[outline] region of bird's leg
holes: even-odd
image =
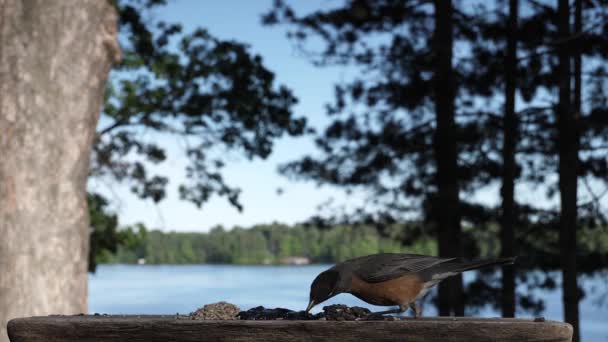
[[[413,310],[414,316],[414,318],[417,318],[422,317],[422,306],[416,303],[417,302],[413,302],[409,304],[409,307]]]
[[[407,306],[404,306],[400,305],[399,307],[395,309],[371,313],[371,314],[376,315],[393,314],[398,313],[402,313],[407,310]]]

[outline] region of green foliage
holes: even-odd
[[[247,45],[238,42],[217,39],[201,27],[189,33],[182,33],[181,25],[152,20],[151,11],[166,4],[166,0],[114,0],[113,4],[119,15],[119,37],[123,53],[123,61],[112,72],[106,89],[105,102],[91,158],[91,176],[128,184],[133,192],[141,198],[159,202],[165,197],[165,190],[168,180],[166,176],[153,174],[150,166],[165,162],[168,153],[158,139],[178,137],[187,143],[184,152],[190,162],[184,171],[187,181],[179,186],[180,197],[200,207],[214,194],[225,197],[236,209],[242,209],[239,199],[240,189],[232,187],[224,181],[221,172],[228,151],[236,151],[248,158],[265,158],[271,153],[274,140],[285,134],[298,135],[303,133],[306,127],[304,118],[294,118],[291,109],[297,101],[288,88],[276,84],[273,73],[265,67],[261,57],[252,53]],[[96,262],[108,260],[121,244],[127,259],[133,261],[145,254],[142,246],[133,247],[134,241],[144,231],[136,227],[118,231],[116,215],[106,212],[107,201],[97,194],[90,194],[89,199],[93,231],[91,237],[90,270],[94,271]],[[179,249],[187,252],[183,255],[165,255],[162,260],[175,260],[181,262],[191,262],[200,258],[188,241]]]
[[[445,213],[445,207],[436,205],[438,168],[433,155],[434,141],[439,138],[434,120],[437,111],[432,85],[437,61],[433,59],[434,5],[425,1],[381,1],[353,0],[301,14],[287,0],[277,0],[263,19],[266,25],[285,25],[291,39],[316,66],[334,65],[354,67],[361,71],[352,78],[336,85],[335,98],[326,108],[331,122],[315,139],[319,152],[284,165],[281,170],[288,176],[351,188],[356,187],[368,189],[381,210],[397,219],[411,213],[435,221]],[[585,2],[583,14],[584,31],[562,42],[558,34],[555,1],[523,1],[517,36],[518,53],[515,77],[518,97],[517,121],[516,182],[545,190],[547,200],[554,200],[559,191],[557,181],[557,125],[555,113],[557,102],[557,46],[563,44],[583,54],[583,100],[579,120],[580,129],[579,178],[590,198],[579,204],[580,225],[605,225],[606,219],[599,203],[602,197],[599,185],[605,183],[608,170],[605,154],[608,129],[606,91],[606,50],[596,48],[605,45],[608,7],[594,2]],[[455,10],[453,21],[454,56],[456,125],[454,133],[458,150],[457,174],[460,197],[459,211],[464,222],[489,224],[497,221],[500,206],[489,207],[471,200],[473,194],[496,184],[503,171],[501,149],[505,138],[503,132],[503,97],[507,27],[506,2],[480,2],[473,4],[454,2]],[[555,212],[547,211],[546,200],[533,203],[516,203],[518,213],[517,224],[556,229]]]
[[[201,263],[224,264],[277,264],[283,262],[285,258],[292,256],[308,257],[314,263],[335,263],[357,256],[385,252],[406,252],[430,255],[436,254],[436,241],[430,236],[420,236],[405,246],[398,242],[400,236],[409,235],[416,229],[417,223],[413,223],[395,224],[385,229],[384,233],[380,234],[376,227],[358,224],[346,224],[323,228],[306,225],[287,226],[282,224],[258,225],[251,228],[235,228],[227,230],[220,226],[216,227],[205,233],[147,231],[143,225],[119,230],[111,230],[113,234],[120,237],[116,249],[106,248],[97,252],[97,263],[136,263],[142,257],[149,264],[196,264]],[[605,252],[608,248],[608,227],[585,227],[580,230],[579,249],[591,256],[581,259],[581,272],[592,273],[608,264]],[[530,246],[530,254],[520,255],[518,265],[522,270],[554,270],[558,269],[558,260],[541,264],[534,262],[534,250],[545,249],[544,253],[557,253],[546,249],[557,248],[558,235],[554,231],[552,235],[539,241],[534,234],[521,234],[518,239],[522,245]],[[498,224],[492,224],[483,229],[467,226],[463,230],[479,249],[473,254],[485,258],[496,257],[499,251]],[[101,246],[103,239],[97,239],[96,245]],[[101,224],[97,229],[102,232]]]
[[[90,235],[89,261],[88,266],[89,272],[95,272],[96,266],[100,263],[105,263],[112,259],[113,254],[117,252],[119,246],[123,246],[125,250],[134,255],[130,260],[136,260],[137,255],[143,255],[142,250],[143,243],[146,237],[146,231],[144,226],[140,224],[134,227],[118,228],[118,220],[116,215],[107,210],[108,202],[102,195],[92,193],[88,195],[88,204],[91,230]]]
[[[293,227],[277,224],[261,225],[246,229],[237,227],[231,230],[225,230],[219,226],[206,233],[189,233],[152,231],[146,232],[143,244],[144,254],[135,253],[130,246],[125,245],[119,246],[116,255],[108,255],[107,263],[136,263],[138,258],[145,258],[148,264],[183,264],[206,263],[241,264],[276,264],[285,262],[286,258],[293,256],[308,257],[313,263],[331,263],[341,261],[358,256],[383,252],[401,252],[405,251],[424,254],[433,254],[436,248],[434,242],[429,239],[422,239],[406,249],[396,241],[381,236],[374,227],[368,226],[340,225],[325,229],[299,225]],[[397,231],[408,231],[408,225],[394,225],[391,229]]]
[[[373,197],[372,218],[387,217],[393,221],[409,217],[424,217],[427,222],[419,232],[454,232],[453,236],[439,234],[442,253],[454,246],[457,254],[473,256],[498,250],[496,223],[503,214],[501,207],[477,202],[473,196],[502,182],[501,176],[509,174],[518,186],[544,191],[546,200],[528,201],[516,194],[512,213],[506,213],[516,228],[515,255],[523,255],[521,269],[534,267],[555,270],[563,254],[574,253],[575,245],[558,247],[559,223],[582,236],[576,250],[576,265],[586,272],[603,267],[608,254],[587,240],[592,227],[606,226],[604,191],[608,173],[606,154],[608,131],[608,105],[606,93],[606,70],[607,46],[608,7],[601,2],[579,0],[582,25],[580,32],[564,37],[569,22],[560,24],[556,1],[521,1],[520,17],[510,29],[506,1],[417,1],[351,0],[305,12],[297,12],[294,1],[276,0],[264,18],[265,25],[286,25],[287,34],[314,64],[320,66],[334,65],[358,68],[360,72],[336,85],[335,98],[326,108],[331,123],[315,137],[318,151],[282,166],[282,172],[289,176],[345,187],[369,190]],[[568,85],[557,76],[567,74],[568,58],[582,55],[582,71],[578,71],[579,85],[572,100],[579,105],[570,108]],[[503,117],[506,73],[513,82],[516,94],[516,113],[505,121]],[[505,59],[507,37],[513,37],[517,50],[509,63]],[[505,172],[503,149],[506,145],[515,165]],[[565,190],[571,194],[569,202],[561,198],[562,210],[551,205]],[[451,60],[441,64],[441,48],[452,51]],[[449,145],[457,150],[457,162],[453,163],[452,153],[444,153]],[[441,126],[436,118],[446,118],[454,111],[454,126],[446,119]],[[484,303],[501,296],[497,293],[477,302]],[[484,292],[472,287],[469,298]],[[440,26],[448,29],[452,39],[446,39]],[[576,298],[578,294],[571,290],[566,298]],[[458,230],[461,223],[467,226],[460,235]],[[577,204],[577,184],[586,186],[578,193]],[[512,240],[503,234],[505,246]],[[563,0],[560,7],[568,8],[568,1]],[[561,239],[574,242],[575,235]],[[453,3],[454,13],[445,10]],[[449,95],[455,94],[454,106]],[[448,82],[453,72],[454,82]]]
[[[179,187],[181,197],[200,207],[214,194],[226,197],[231,204],[241,210],[238,199],[240,190],[226,184],[221,174],[226,152],[230,150],[242,153],[248,158],[265,158],[271,153],[274,140],[285,134],[298,135],[305,131],[305,119],[293,117],[291,110],[297,100],[288,88],[276,84],[274,74],[266,68],[260,56],[252,53],[247,45],[235,41],[217,39],[204,29],[199,28],[189,33],[182,33],[181,25],[151,20],[150,11],[166,3],[162,0],[115,0],[115,5],[119,14],[120,39],[123,51],[123,60],[112,73],[107,88],[105,103],[92,156],[92,177],[108,177],[119,182],[127,182],[139,197],[157,202],[165,198],[166,176],[151,174],[150,165],[165,162],[168,153],[158,141],[159,137],[178,137],[186,142],[185,153],[189,161],[185,171],[187,182]],[[143,131],[154,135],[154,140],[146,139]]]

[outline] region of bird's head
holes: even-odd
[[[339,272],[336,270],[330,269],[319,274],[314,280],[311,285],[310,294],[310,300],[306,312],[309,312],[315,305],[319,304],[336,295],[342,292],[339,288]]]

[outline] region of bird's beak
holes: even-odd
[[[308,313],[316,303],[315,304],[314,300],[311,300],[308,305],[306,309],[307,314]]]

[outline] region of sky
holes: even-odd
[[[131,193],[128,186],[106,181],[93,179],[89,182],[89,189],[106,195],[112,201],[112,210],[118,214],[121,225],[130,225],[140,222],[145,224],[148,228],[169,231],[205,231],[218,225],[228,228],[236,226],[247,227],[258,224],[277,222],[292,224],[304,221],[318,212],[317,207],[332,198],[334,205],[349,208],[356,207],[365,201],[366,195],[360,191],[348,194],[338,188],[327,186],[318,186],[314,182],[292,181],[277,173],[278,166],[304,155],[316,153],[311,137],[281,138],[275,142],[273,153],[266,160],[256,159],[250,161],[237,153],[229,153],[228,162],[222,173],[228,184],[241,189],[240,201],[244,208],[243,213],[232,207],[225,198],[214,196],[200,209],[188,202],[180,200],[177,188],[184,180],[184,170],[187,160],[183,153],[184,141],[174,137],[153,137],[167,150],[168,159],[154,170],[169,178],[168,197],[158,204],[138,198]],[[276,83],[288,86],[299,100],[294,109],[295,116],[305,116],[311,126],[321,130],[329,122],[325,110],[325,105],[333,100],[334,84],[353,78],[357,70],[340,67],[320,68],[314,66],[305,58],[298,54],[292,42],[287,39],[285,26],[266,27],[261,24],[261,15],[271,8],[273,0],[171,0],[168,5],[157,10],[154,14],[155,19],[181,23],[186,33],[200,27],[207,29],[213,36],[223,39],[230,39],[249,44],[251,53],[262,55],[266,67],[276,74]],[[547,201],[542,190],[532,190],[524,184],[518,184],[516,188],[517,201],[532,203],[545,203],[549,206],[555,206],[557,202]],[[299,14],[338,4],[339,1],[308,0],[292,2]],[[498,204],[499,188],[496,184],[475,194],[475,199],[488,204]],[[280,187],[282,194],[276,193]]]
[[[294,182],[278,174],[277,167],[302,155],[316,152],[311,138],[282,138],[276,141],[273,152],[266,160],[257,159],[250,161],[236,153],[231,153],[227,164],[222,173],[228,184],[242,189],[240,200],[245,210],[240,213],[228,203],[225,198],[214,197],[200,209],[190,203],[179,199],[177,186],[182,181],[186,160],[183,154],[183,141],[174,138],[154,137],[161,140],[168,153],[168,160],[155,170],[169,177],[168,196],[158,204],[140,199],[130,193],[129,186],[96,180],[90,180],[89,188],[106,195],[112,200],[113,210],[118,214],[121,225],[129,225],[140,222],[153,229],[184,231],[205,231],[219,224],[227,228],[235,226],[247,227],[257,224],[276,222],[291,224],[303,221],[316,213],[318,205],[332,198],[335,202],[350,206],[361,202],[364,196],[360,194],[346,195],[342,190],[327,186],[320,187],[312,182]],[[183,32],[189,32],[198,27],[206,28],[213,36],[223,39],[230,39],[249,44],[251,52],[262,56],[266,67],[275,73],[277,84],[287,85],[300,101],[294,108],[295,116],[305,116],[312,127],[323,128],[327,122],[324,106],[333,99],[333,85],[348,76],[348,70],[341,68],[317,68],[298,53],[286,36],[286,26],[265,27],[261,23],[261,15],[272,7],[272,0],[257,1],[233,0],[212,1],[208,0],[174,0],[154,13],[154,18],[183,24]],[[328,1],[308,0],[296,3],[298,10],[307,11],[322,7]],[[277,193],[278,188],[282,189],[282,195]]]

